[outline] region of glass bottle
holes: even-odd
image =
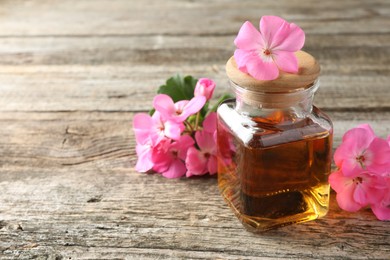
[[[237,99],[224,101],[218,109],[217,145],[218,149],[218,186],[224,198],[247,229],[257,232],[291,224],[316,219],[327,214],[329,202],[329,192],[328,175],[330,174],[333,130],[329,117],[312,104],[313,96],[319,85],[319,65],[312,56],[304,52],[298,52],[299,74],[281,73],[278,79],[271,81],[258,81],[238,70],[233,57],[228,61],[226,70]]]

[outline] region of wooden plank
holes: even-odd
[[[0,65],[65,65],[69,64],[76,65],[105,65],[110,64],[134,66],[145,65],[176,65],[224,64],[234,51],[234,46],[233,42],[236,35],[222,36],[173,36],[157,35],[155,36],[142,36],[70,37],[32,37],[25,38],[15,37],[1,38],[0,45],[1,60]],[[304,49],[316,57],[321,63],[326,72],[331,71],[335,74],[336,68],[347,66],[350,72],[359,69],[363,65],[369,69],[379,69],[382,64],[382,69],[388,71],[390,42],[390,34],[372,34],[371,36],[356,34],[349,35],[319,34],[306,33],[306,41]]]
[[[215,79],[219,86],[216,95],[229,91],[224,69],[224,62],[233,52],[232,41],[234,37],[211,37],[146,36],[140,37],[76,38],[34,38],[29,39],[9,38],[0,41],[0,50],[2,54],[0,69],[0,110],[13,111],[88,110],[123,111],[148,109],[156,89],[168,77],[177,73],[192,74],[199,77],[207,76]],[[317,57],[322,65],[322,88],[317,97],[317,105],[327,109],[361,109],[374,108],[387,109],[390,105],[390,94],[387,90],[390,65],[389,45],[390,35],[376,35],[375,42],[365,36],[356,35],[336,36],[313,35],[307,43],[307,49]],[[189,43],[183,46],[182,41]],[[150,100],[149,104],[143,100]]]
[[[197,77],[210,77],[216,80],[217,84],[216,97],[230,91],[223,65],[214,66],[210,65],[154,66],[141,65],[136,67],[122,66],[86,66],[73,65],[69,66],[0,66],[0,111],[145,111],[150,109],[153,98],[159,86],[164,83],[165,79],[179,72],[183,75],[191,74]],[[356,74],[352,72],[342,75],[321,75],[321,87],[316,97],[316,103],[319,107],[329,110],[338,110],[342,109],[355,110],[388,110],[390,106],[390,93],[388,89],[388,76],[376,75],[376,69],[370,72]]]
[[[35,1],[9,0],[2,2],[0,21],[2,25],[0,29],[0,35],[6,36],[57,35],[142,35],[149,34],[200,35],[235,34],[243,21],[248,20],[257,23],[260,16],[270,14],[281,16],[288,20],[292,20],[299,24],[308,34],[313,32],[321,34],[335,33],[339,34],[358,33],[388,33],[390,29],[390,21],[387,16],[390,8],[388,1],[343,1],[342,6],[338,0],[326,1],[316,0],[303,7],[300,0],[283,0],[275,2],[271,0],[259,1],[183,1],[173,0],[165,1],[163,6],[159,0],[135,1],[119,0],[115,1],[107,0],[98,0],[92,5],[87,1]]]
[[[11,118],[1,120],[3,140],[0,145],[0,153],[4,155],[0,162],[4,168],[7,164],[11,167],[21,165],[33,167],[50,167],[55,166],[59,167],[89,163],[101,163],[110,162],[110,167],[114,167],[118,163],[123,167],[127,168],[131,167],[130,162],[134,162],[135,157],[134,142],[134,138],[131,127],[132,114],[126,113],[109,114],[102,118],[95,117],[91,114],[83,114],[84,119],[80,120],[76,120],[72,119],[72,113],[56,113],[52,119],[37,119],[41,117],[35,113],[29,114],[23,114],[10,114]]]
[[[134,135],[132,129],[132,123],[133,113],[125,112],[121,113],[117,112],[106,113],[98,112],[68,112],[26,113],[0,112],[0,135],[2,139],[0,143],[0,167],[5,168],[21,167],[40,168],[53,167],[57,168],[73,166],[96,167],[103,169],[114,169],[128,170],[136,163]],[[363,123],[370,123],[378,135],[385,138],[390,134],[390,112],[329,112],[334,124],[334,148],[339,145],[344,132],[351,128]]]
[[[0,168],[0,188],[3,192],[0,201],[1,220],[0,225],[0,256],[29,258],[44,255],[80,258],[134,257],[199,258],[225,257],[230,258],[249,258],[256,257],[309,259],[316,258],[382,258],[390,253],[388,224],[376,220],[369,210],[363,210],[357,213],[342,212],[335,203],[333,194],[329,214],[321,220],[286,227],[260,235],[255,235],[245,231],[230,209],[226,205],[219,194],[215,178],[207,178],[171,180],[156,175],[136,174],[133,170],[103,169],[97,165],[86,167],[75,166],[71,167],[35,169],[27,167]]]

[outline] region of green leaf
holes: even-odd
[[[197,83],[198,79],[192,77],[192,76],[189,75],[184,78],[184,82],[186,94],[187,99],[189,100],[193,98],[194,97],[194,93],[195,87]]]
[[[220,104],[224,101],[228,99],[234,98],[234,96],[230,94],[225,94],[219,98],[217,102],[208,112],[208,114],[212,112],[216,112],[217,109]]]
[[[151,108],[153,109],[149,110],[149,112],[148,112],[150,116],[154,116],[153,115],[155,111],[155,108]]]
[[[200,111],[201,116],[204,117],[205,117],[208,111],[209,103],[210,102],[206,102],[205,104]]]
[[[172,77],[167,80],[165,85],[160,86],[160,87],[157,92],[159,94],[165,94],[171,97],[174,102],[176,102],[182,100],[189,100],[193,98],[194,96],[194,91],[197,81],[197,79],[196,79],[191,76],[182,77],[179,75],[177,75]]]

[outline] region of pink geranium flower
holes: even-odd
[[[157,148],[153,151],[152,158],[154,165],[153,170],[160,173],[167,178],[178,178],[184,176],[186,172],[186,167],[184,161],[186,158],[188,149],[194,145],[194,140],[188,135],[182,135],[180,139],[174,142],[161,142],[161,146]]]
[[[366,172],[365,173],[361,173],[355,177],[349,177],[344,175],[342,171],[336,171],[329,176],[329,182],[331,186],[337,193],[336,199],[341,209],[348,211],[355,212],[364,207],[370,204],[375,204],[381,201],[384,195],[385,187],[381,178],[370,174]]]
[[[195,114],[200,111],[200,110],[204,105],[207,99],[203,96],[199,96],[195,97],[189,101],[187,100],[182,100],[175,103],[173,102],[172,98],[164,94],[160,94],[155,97],[153,101],[153,105],[156,110],[161,113],[162,117],[166,120],[175,122],[180,123],[184,121],[191,115]]]
[[[215,82],[213,80],[206,78],[200,78],[197,83],[194,92],[194,96],[203,96],[207,99],[205,100],[210,100],[213,94],[214,90],[216,86]]]
[[[195,132],[195,138],[200,150],[198,150],[194,147],[190,147],[187,154],[186,161],[187,171],[186,176],[189,177],[195,175],[203,175],[207,173],[214,174],[217,172],[216,142],[216,113],[211,113],[204,121],[203,125],[205,130]]]
[[[249,74],[256,79],[261,80],[272,80],[277,78],[279,74],[279,69],[289,73],[298,73],[298,64],[297,59],[294,53],[303,47],[305,39],[305,35],[302,29],[293,23],[289,23],[281,18],[276,16],[263,16],[260,21],[260,32],[248,21],[243,24],[234,42],[237,47],[234,56],[239,69],[245,73]]]
[[[334,159],[337,166],[341,169],[345,176],[356,176],[360,173],[366,171],[380,175],[386,173],[389,168],[390,170],[390,145],[384,140],[375,136],[375,135],[371,128],[367,125],[363,125],[347,131],[343,137],[342,144],[339,146],[334,155]]]
[[[174,140],[178,140],[185,127],[182,123],[178,123],[174,121],[170,120],[163,120],[160,113],[157,110],[152,117],[145,113],[140,113],[135,115],[133,121],[133,127],[135,134],[137,142],[139,142],[150,136],[153,140],[157,140],[157,142],[165,136]]]

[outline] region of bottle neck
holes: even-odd
[[[312,110],[314,93],[319,88],[319,83],[317,79],[311,86],[288,92],[266,92],[250,89],[250,90],[240,86],[231,81],[231,85],[236,95],[236,111],[241,114],[253,117],[260,117],[267,118],[271,117],[278,121],[278,117],[283,118],[283,120],[294,121],[300,118],[303,118],[310,114]]]

